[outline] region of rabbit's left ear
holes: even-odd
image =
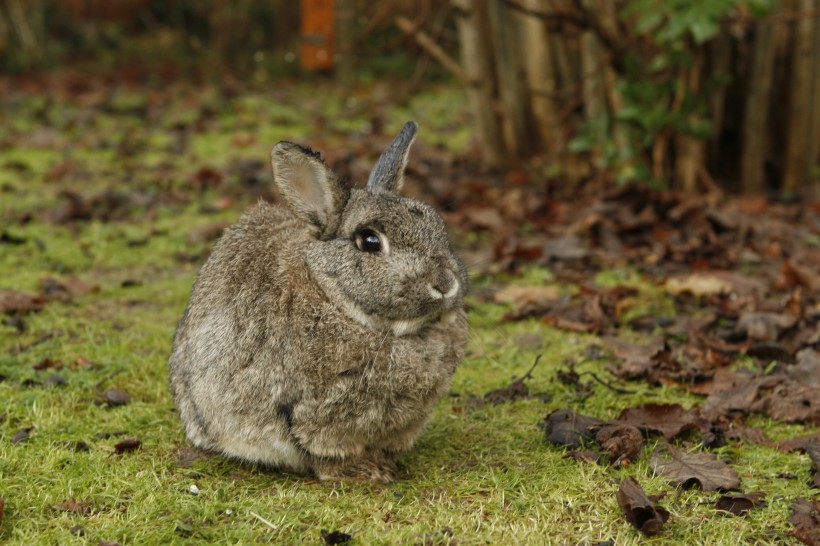
[[[398,192],[404,184],[404,172],[408,159],[409,151],[418,129],[418,123],[411,121],[406,123],[387,150],[381,155],[370,174],[367,185],[369,189],[380,192]]]
[[[349,190],[340,182],[335,174],[320,158],[318,153],[290,142],[280,142],[271,150],[271,162],[276,185],[286,205],[303,220],[319,228],[322,233],[329,233],[335,230],[338,224],[340,213],[349,197]]]

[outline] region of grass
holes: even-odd
[[[171,339],[199,265],[178,256],[202,254],[211,242],[188,243],[185,236],[200,225],[235,219],[246,202],[216,214],[201,213],[201,205],[217,197],[207,192],[189,203],[163,204],[148,214],[138,210],[122,221],[61,224],[48,220],[64,187],[92,193],[123,183],[120,160],[107,148],[79,147],[53,151],[13,145],[0,148],[0,183],[4,188],[0,231],[26,239],[22,245],[0,244],[0,287],[37,292],[41,276],[76,277],[99,286],[100,291],[46,304],[44,310],[24,317],[26,328],[21,334],[8,321],[0,327],[0,414],[0,495],[6,502],[0,529],[0,542],[11,544],[95,544],[101,540],[130,544],[176,544],[321,543],[321,530],[348,532],[356,544],[619,544],[789,544],[789,508],[795,497],[811,495],[809,458],[750,444],[731,445],[718,451],[741,475],[743,491],[765,491],[768,505],[743,518],[720,517],[710,504],[717,494],[673,489],[647,466],[648,455],[620,470],[566,459],[564,449],[547,443],[537,422],[558,407],[610,419],[629,406],[651,401],[678,402],[688,407],[701,400],[681,390],[628,384],[634,394],[618,394],[596,383],[587,398],[556,378],[572,362],[578,372],[591,372],[608,381],[604,361],[588,358],[588,347],[598,342],[593,336],[561,332],[536,321],[500,324],[505,307],[471,300],[471,339],[466,360],[453,379],[453,395],[443,399],[415,449],[400,459],[400,476],[395,484],[328,483],[251,466],[217,457],[199,457],[189,451],[167,387],[166,365]],[[148,161],[170,162],[177,183],[203,163],[223,165],[238,152],[230,147],[230,131],[264,112],[271,99],[256,96],[244,99],[238,115],[228,111],[196,136],[189,155],[177,157],[162,153],[164,127],[142,129]],[[673,515],[660,535],[647,539],[627,523],[614,497],[619,481],[634,475],[650,494],[669,492],[661,502]],[[495,406],[475,404],[476,398],[526,372],[538,354],[543,356],[529,383],[531,392],[549,394],[547,403],[535,398]],[[656,312],[668,309],[662,295],[632,272],[614,271],[599,277],[601,284],[626,282],[641,289],[637,301]],[[265,129],[265,138],[241,154],[265,160],[269,140],[310,134],[310,127],[290,128],[299,120],[282,111],[288,127]],[[81,163],[88,176],[75,180],[44,182],[44,173],[67,157]],[[534,268],[518,279],[476,279],[477,283],[551,283],[549,272]],[[26,132],[37,124],[29,117],[43,105],[24,102],[20,112],[3,114]],[[117,408],[99,403],[99,392],[114,387],[127,390],[133,402]],[[776,439],[799,433],[804,429],[759,418],[754,423]],[[415,108],[446,115],[441,106],[459,103],[451,90],[443,99],[421,98]],[[152,170],[140,173],[140,155],[128,159],[139,187],[150,187]],[[53,130],[66,132],[80,107],[69,102]],[[118,454],[114,446],[128,436],[142,441],[140,450]],[[102,114],[96,125],[114,131],[121,113]],[[47,358],[63,363],[62,369],[37,371],[33,367]],[[64,386],[44,386],[45,379],[55,372],[63,376]],[[32,426],[29,440],[12,443],[15,433]],[[123,95],[121,108],[142,104],[137,96]],[[19,136],[8,124],[0,140]],[[197,113],[169,108],[180,119]],[[86,442],[89,451],[76,451],[72,442]]]

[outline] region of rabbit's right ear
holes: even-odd
[[[319,228],[322,233],[328,233],[336,230],[340,213],[349,197],[349,190],[340,182],[335,174],[320,158],[319,153],[290,142],[280,142],[271,150],[271,161],[275,182],[286,205],[303,220]]]

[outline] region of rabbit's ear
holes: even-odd
[[[411,121],[406,123],[402,129],[385,152],[381,155],[370,174],[367,185],[369,189],[382,192],[398,192],[404,184],[403,174],[406,167],[410,148],[418,128],[418,124]]]
[[[290,209],[305,221],[318,227],[325,233],[335,230],[341,211],[349,196],[349,192],[333,172],[320,158],[319,153],[290,142],[278,142],[271,151],[271,160],[275,182],[282,198]]]

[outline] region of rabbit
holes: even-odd
[[[468,329],[463,299],[468,284],[465,268],[452,249],[443,220],[433,208],[417,200],[400,196],[409,150],[419,126],[409,121],[376,163],[364,188],[352,188],[342,182],[314,151],[289,142],[276,143],[270,155],[281,206],[260,201],[222,235],[198,275],[174,338],[169,364],[171,391],[188,438],[195,446],[233,458],[330,480],[352,479],[388,482],[395,478],[397,456],[412,447],[463,357]]]

